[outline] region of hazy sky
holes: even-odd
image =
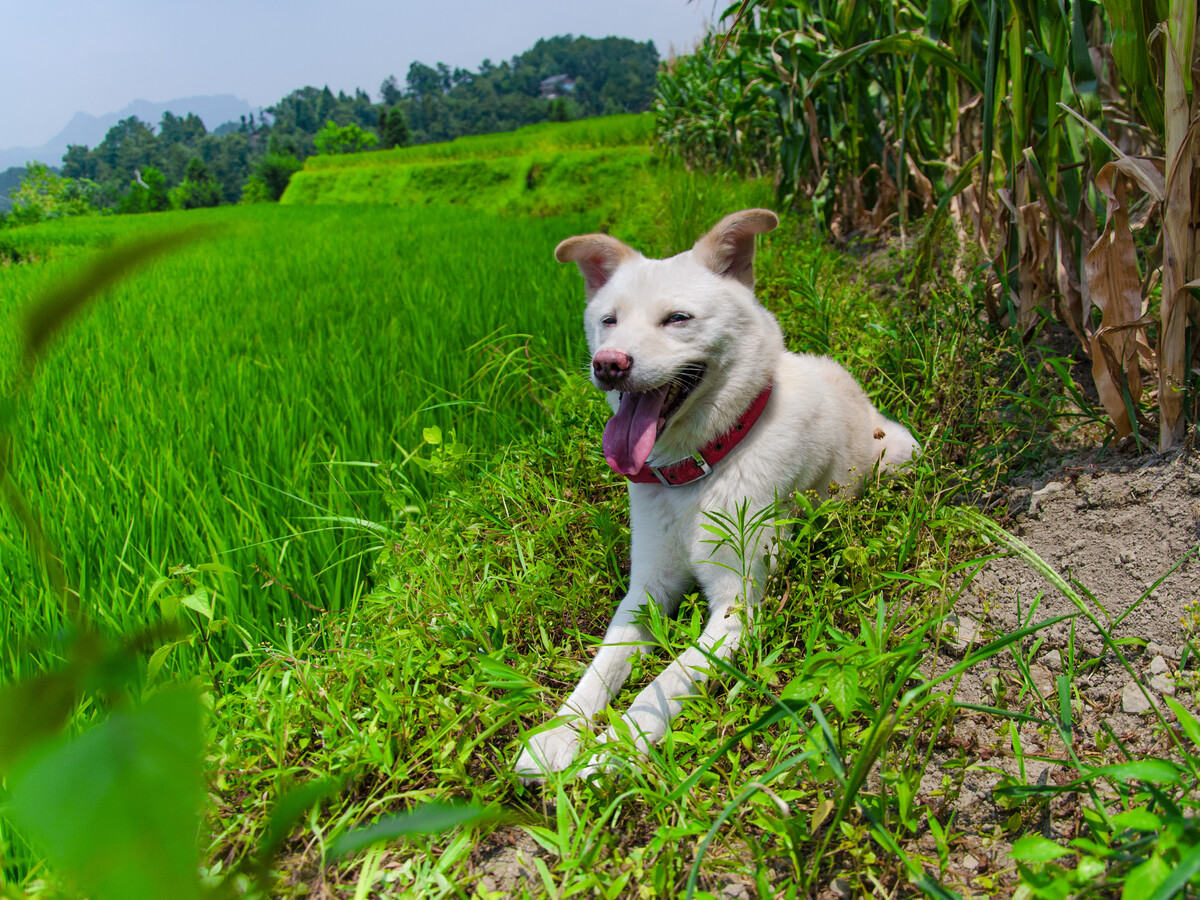
[[[714,13],[715,0],[447,0],[207,0],[203,4],[189,0],[26,0],[4,4],[4,37],[0,65],[0,147],[39,146],[62,129],[77,110],[96,115],[118,111],[135,99],[162,101],[189,96],[231,93],[256,106],[270,105],[295,88],[311,84],[349,92],[360,86],[377,99],[379,84],[391,73],[402,83],[412,60],[475,70],[485,57],[497,63],[530,48],[537,39],[566,33],[596,37],[612,35],[654,41],[661,55],[691,48]]]

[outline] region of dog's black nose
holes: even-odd
[[[605,349],[598,352],[593,359],[593,370],[596,380],[607,386],[614,386],[625,378],[628,374],[632,365],[632,358],[622,351],[613,349]]]

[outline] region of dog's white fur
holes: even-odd
[[[705,679],[710,655],[727,659],[735,650],[761,596],[773,531],[759,528],[743,561],[726,545],[714,547],[708,512],[732,512],[747,504],[751,515],[801,491],[827,498],[832,483],[855,494],[876,465],[891,467],[909,460],[919,449],[909,431],[878,413],[849,373],[830,358],[787,353],[778,323],[752,293],[755,235],[774,229],[778,220],[770,210],[747,210],[725,217],[688,252],[663,260],[649,259],[608,235],[588,235],[567,239],[555,251],[559,261],[575,261],[585,279],[587,339],[594,361],[601,352],[624,354],[630,362],[621,389],[638,392],[658,388],[697,360],[708,365],[704,377],[655,439],[650,464],[667,465],[688,456],[730,428],[770,380],[775,384],[764,412],[742,442],[704,478],[683,486],[630,483],[632,546],[629,585],[594,660],[557,714],[558,725],[530,736],[515,766],[518,775],[535,780],[570,767],[579,753],[580,733],[619,691],[631,671],[630,657],[649,650],[652,638],[637,616],[649,601],[671,615],[686,590],[699,583],[707,599],[711,616],[698,641],[639,693],[623,718],[640,749],[663,738],[686,697]],[[609,390],[608,400],[616,412],[621,392]],[[667,322],[677,312],[691,318]],[[606,388],[598,372],[596,386]]]

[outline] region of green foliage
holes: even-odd
[[[565,36],[539,40],[529,51],[496,65],[485,59],[476,73],[450,68],[439,62],[435,68],[415,61],[407,74],[405,91],[398,105],[404,112],[415,144],[448,141],[466,135],[505,132],[548,119],[560,98],[542,88],[544,79],[568,75],[572,118],[645,111],[651,106],[659,57],[652,42],[641,43],[617,37],[599,39]]]
[[[271,192],[265,181],[257,175],[252,174],[243,187],[240,203],[245,204],[250,204],[270,202],[275,202]]]
[[[82,891],[111,900],[137,900],[152,897],[200,897],[194,841],[203,793],[199,767],[204,752],[199,699],[189,692],[159,693],[137,709],[118,711],[79,737],[32,754],[9,777],[10,815],[35,842],[44,848],[58,870],[74,874]]]
[[[131,183],[129,191],[121,201],[117,211],[124,214],[133,213],[161,212],[171,208],[171,200],[167,189],[165,176],[156,168],[149,166],[144,169],[135,170],[135,178]]]
[[[10,224],[15,225],[29,224],[58,218],[88,214],[94,211],[99,187],[88,179],[74,179],[56,174],[43,164],[31,161],[27,166],[19,186],[12,194],[13,206],[10,216]]]
[[[760,203],[771,188],[648,162],[645,141],[579,146],[582,122],[512,136],[312,161],[304,174],[351,180],[406,169],[406,209],[387,205],[253,206],[123,218],[80,217],[4,232],[11,314],[58,290],[24,332],[43,356],[21,416],[10,415],[8,500],[34,508],[55,541],[0,537],[1,764],[8,779],[0,829],[5,894],[91,894],[177,896],[196,894],[196,834],[205,891],[244,895],[419,896],[487,895],[478,861],[526,836],[537,844],[533,878],[510,894],[704,896],[735,875],[762,896],[814,896],[838,876],[859,893],[950,895],[947,849],[960,842],[952,819],[919,805],[931,756],[954,737],[955,701],[940,692],[969,667],[1021,649],[1038,625],[1000,636],[932,676],[927,666],[945,601],[972,572],[982,550],[1020,550],[965,507],[1006,468],[1022,465],[1056,424],[1065,383],[981,323],[962,285],[918,296],[870,291],[861,259],[842,259],[795,216],[762,243],[759,293],[780,319],[791,348],[834,355],[859,375],[875,401],[922,436],[924,459],[901,477],[814,509],[801,497],[754,636],[710,689],[690,698],[669,739],[642,759],[624,736],[604,748],[631,764],[614,778],[553,783],[540,793],[517,784],[510,765],[524,730],[541,723],[594,652],[626,568],[625,484],[604,465],[599,438],[608,409],[581,373],[579,276],[550,257],[561,236],[604,227],[658,256],[680,250],[728,209]],[[1025,828],[1009,832],[1027,890],[1102,894],[1113,882],[1167,893],[1193,877],[1196,721],[1176,710],[1171,759],[1081,768],[1075,785],[1003,785],[1015,804],[1101,783],[1103,800],[1062,855]],[[54,346],[49,336],[79,305],[64,279],[77,265],[199,220],[225,229],[116,283],[112,266],[83,277],[107,297]],[[668,655],[693,643],[706,617],[701,597],[690,597],[675,620],[647,617],[661,650],[638,662],[620,708]],[[516,194],[550,189],[546,201],[582,211],[566,217],[491,216]],[[733,513],[713,520],[713,539],[738,543],[749,524]],[[1071,740],[1068,705],[1028,710]],[[585,123],[605,139],[639,121]],[[10,341],[7,360],[23,372],[26,348]]]
[[[397,107],[381,109],[380,116],[380,142],[381,149],[401,148],[407,146],[411,140],[407,123],[402,110]]]
[[[379,139],[353,123],[343,126],[339,126],[329,119],[324,127],[314,135],[313,142],[318,154],[330,154],[358,152],[375,146]]]
[[[293,175],[303,167],[302,163],[290,153],[274,152],[267,154],[258,162],[243,194],[243,202],[278,201],[286,190]]]
[[[169,191],[171,206],[175,209],[192,209],[216,206],[221,202],[221,189],[217,181],[211,177],[201,157],[193,157],[188,163],[184,180]]]
[[[64,157],[63,174],[71,179],[90,179],[99,185],[94,202],[107,209],[143,209],[144,199],[132,198],[134,169],[154,168],[164,174],[168,188],[177,188],[185,178],[189,159],[200,157],[220,189],[221,203],[278,199],[284,188],[261,168],[267,156],[286,154],[302,161],[314,153],[342,154],[375,146],[365,135],[377,131],[382,148],[451,140],[460,136],[504,131],[548,119],[553,101],[540,95],[540,79],[557,74],[572,74],[574,87],[567,110],[571,118],[646,110],[650,104],[658,58],[653,46],[615,37],[596,40],[566,36],[540,41],[534,48],[496,67],[485,60],[476,73],[414,63],[414,85],[425,87],[402,91],[393,76],[381,84],[382,104],[376,105],[365,91],[346,92],[308,86],[290,92],[257,118],[252,114],[230,130],[210,134],[197,116],[176,117],[167,111],[156,128],[133,117],[115,124],[98,147],[71,146]],[[195,192],[191,185],[176,195],[181,209]],[[206,186],[198,206],[212,198]],[[329,122],[347,131],[329,132]],[[323,132],[321,148],[314,141]]]

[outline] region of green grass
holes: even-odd
[[[598,225],[614,225],[628,215],[631,196],[657,196],[659,180],[667,176],[651,145],[653,118],[644,114],[607,117],[560,124],[544,123],[505,134],[468,137],[449,142],[368,153],[309,157],[303,171],[294,175],[281,201],[284,205],[343,204],[385,204],[406,208],[448,205],[508,215],[553,216],[576,213],[589,215]]]
[[[431,162],[308,168],[294,175],[282,199],[282,204],[387,204],[404,208],[421,208],[441,204],[508,214],[521,213],[540,217],[602,210],[610,222],[612,214],[625,200],[611,189],[616,184],[647,187],[653,183],[647,169],[658,165],[649,147],[613,147],[609,148],[535,153],[479,159],[465,158]]]

